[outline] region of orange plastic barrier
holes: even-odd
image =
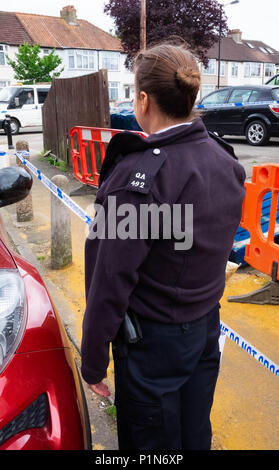
[[[245,228],[250,234],[250,243],[246,245],[245,254],[244,259],[254,268],[270,276],[272,275],[272,270],[274,262],[279,264],[279,245],[274,242],[278,204],[279,180],[279,164],[271,163],[269,164],[256,166],[253,168],[252,181],[245,183],[246,191],[242,212],[241,227]],[[268,235],[264,236],[261,225],[262,206],[264,195],[271,190],[272,194],[270,209]],[[279,269],[276,276],[279,281]]]
[[[77,126],[70,130],[69,136],[71,140],[72,154],[72,160],[74,176],[81,182],[87,185],[90,185],[98,187],[99,171],[98,165],[100,167],[105,157],[106,145],[114,135],[120,132],[124,132],[124,130],[111,129],[105,128],[96,128]],[[145,138],[146,136],[143,132],[133,131],[129,131],[140,135]],[[89,171],[88,167],[91,167]]]

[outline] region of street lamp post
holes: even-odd
[[[217,87],[219,90],[220,86],[220,78],[221,60],[221,34],[222,26],[221,28],[222,14],[222,7],[239,3],[239,0],[234,0],[224,5],[220,5],[220,9],[219,26],[219,32],[218,51],[218,76]]]
[[[142,50],[146,49],[146,0],[141,0],[141,11],[140,30],[140,47]]]

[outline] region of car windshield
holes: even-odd
[[[277,100],[279,100],[279,88],[274,88],[272,91],[272,93],[273,97]]]
[[[4,87],[0,92],[0,102],[4,102],[6,103],[10,102],[11,99],[16,92],[17,89],[12,87]]]

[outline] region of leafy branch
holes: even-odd
[[[25,44],[19,47],[18,53],[16,53],[16,60],[12,60],[6,54],[7,61],[14,71],[16,79],[21,81],[25,84],[31,84],[39,82],[50,82],[54,77],[58,77],[64,69],[56,70],[61,64],[62,60],[59,56],[55,54],[55,48],[49,54],[42,57],[40,55],[41,50],[40,43],[32,46]]]

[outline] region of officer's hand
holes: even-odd
[[[98,383],[93,385],[94,384],[89,385],[90,389],[94,392],[101,396],[106,397],[110,396],[110,392],[107,386],[107,385],[104,384],[102,380],[101,382]]]

